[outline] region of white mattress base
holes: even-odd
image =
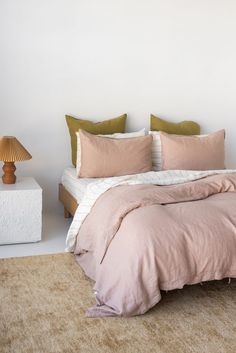
[[[76,199],[77,203],[80,203],[83,197],[87,187],[90,183],[94,182],[99,180],[99,178],[78,178],[76,172],[76,168],[72,167],[67,167],[63,172],[63,174],[61,180],[62,184],[71,195]]]

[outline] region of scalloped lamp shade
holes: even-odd
[[[22,161],[31,159],[32,157],[30,154],[17,139],[16,137],[10,136],[2,136],[4,137],[0,137],[0,160],[4,161],[4,165],[3,168],[4,174],[2,177],[3,183],[10,184],[14,184],[16,181],[16,177],[14,174],[16,168],[14,164],[15,161]]]

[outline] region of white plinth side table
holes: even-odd
[[[3,184],[0,178],[0,244],[24,243],[40,241],[42,232],[42,189],[34,179],[30,177],[18,177],[15,184]]]

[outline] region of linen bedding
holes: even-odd
[[[77,210],[67,238],[67,250],[75,253],[78,261],[87,275],[95,281],[94,289],[98,304],[87,310],[87,316],[130,316],[144,313],[161,300],[161,290],[168,290],[180,288],[187,284],[192,284],[227,277],[236,277],[236,171],[224,170],[199,172],[187,171],[175,171],[153,172],[124,177],[110,178],[90,184],[80,205]]]

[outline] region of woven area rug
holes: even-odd
[[[86,308],[94,304],[92,288],[92,283],[83,273],[71,254],[60,254],[20,258],[4,259],[0,260],[0,353],[7,353],[104,353],[108,352],[125,353],[218,353],[236,353],[236,279],[229,284],[227,280],[207,283],[203,285],[186,286],[184,289],[163,293],[163,299],[157,306],[143,316],[128,318],[115,318],[89,319],[84,316]]]

